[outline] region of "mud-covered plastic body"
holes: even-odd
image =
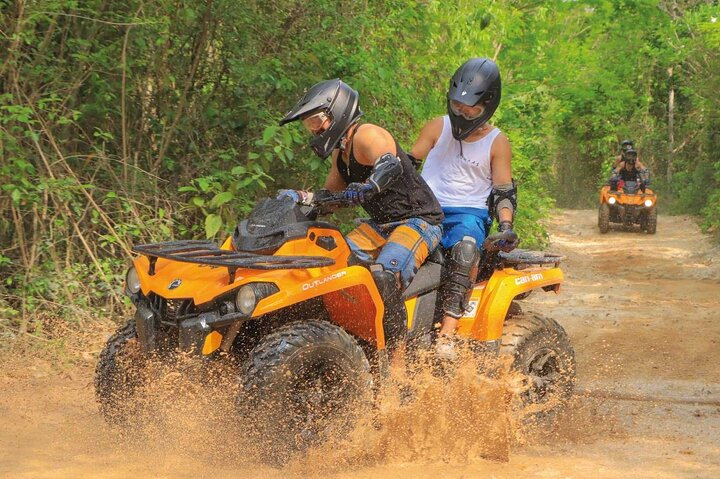
[[[600,204],[598,216],[598,227],[603,234],[609,231],[611,223],[618,223],[627,228],[634,226],[639,226],[641,230],[651,234],[656,233],[657,219],[657,195],[651,188],[642,189],[637,182],[628,181],[619,183],[617,190],[612,190],[610,185],[603,186],[600,191]]]

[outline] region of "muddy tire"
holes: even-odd
[[[648,234],[655,234],[657,227],[657,209],[653,206],[648,212],[646,220],[646,225],[645,229]]]
[[[131,320],[112,335],[108,340],[100,355],[95,374],[95,394],[99,403],[100,411],[105,420],[114,425],[124,425],[127,420],[128,410],[134,394],[141,382],[141,371],[144,365],[144,358],[141,351],[136,329],[135,322]]]
[[[293,455],[328,439],[338,439],[353,424],[363,405],[370,405],[373,383],[368,360],[358,343],[341,328],[328,322],[312,320],[289,323],[265,337],[251,352],[240,377],[241,386],[237,401],[237,407],[253,439],[261,444],[266,452],[261,459],[273,465],[282,465]]]
[[[598,225],[600,233],[604,234],[608,232],[610,228],[610,209],[608,204],[602,203],[599,208],[598,221]]]
[[[535,422],[552,418],[564,409],[573,392],[576,373],[575,355],[567,334],[560,324],[552,319],[533,314],[524,313],[506,320],[503,333],[500,354],[511,359],[510,368],[516,375],[513,409],[520,420]]]

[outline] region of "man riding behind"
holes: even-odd
[[[333,157],[324,188],[331,191],[345,191],[345,198],[349,203],[361,205],[370,217],[347,235],[346,239],[355,256],[362,261],[376,263],[370,268],[386,308],[383,323],[388,350],[391,355],[404,340],[407,332],[407,318],[402,293],[427,257],[439,245],[443,213],[437,199],[392,135],[380,126],[368,123],[360,125],[358,121],[361,115],[358,92],[339,79],[321,82],[311,87],[290,112],[280,121],[280,125],[299,120],[312,135],[310,146],[320,158]],[[312,194],[304,191],[281,190],[280,194],[291,197],[299,202],[311,201]]]
[[[426,158],[422,174],[437,197],[445,214],[442,244],[449,251],[448,280],[444,282],[442,291],[444,316],[438,338],[437,352],[448,359],[456,357],[453,344],[453,336],[468,305],[469,297],[478,273],[479,249],[488,233],[494,217],[498,220],[500,232],[512,233],[514,213],[517,206],[517,193],[512,177],[511,159],[512,153],[508,139],[500,130],[487,123],[499,105],[501,94],[500,72],[496,64],[488,58],[473,58],[464,63],[452,76],[447,94],[447,115],[433,119],[425,125],[410,153],[417,159]],[[503,245],[507,252],[517,245],[517,236],[515,240]]]

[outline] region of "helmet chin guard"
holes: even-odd
[[[447,96],[447,109],[451,124],[453,137],[460,141],[468,137],[472,132],[486,123],[492,116],[500,103],[501,93],[501,79],[499,70],[495,62],[487,58],[472,58],[459,67],[451,79]],[[452,100],[468,106],[474,106],[481,102],[486,105],[482,113],[476,118],[468,119],[464,116],[456,114],[451,105]]]
[[[318,134],[313,136],[309,143],[314,152],[321,158],[327,158],[346,132],[359,118],[363,114],[359,107],[359,96],[358,92],[339,79],[333,79],[320,82],[311,87],[294,107],[278,124],[283,125],[320,112],[326,112],[331,122],[328,128]]]

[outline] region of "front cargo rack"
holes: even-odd
[[[564,256],[553,253],[527,250],[523,249],[516,249],[509,253],[501,252],[499,254],[500,261],[504,264],[509,265],[549,265],[551,264],[557,267],[559,263],[565,259]]]
[[[332,265],[336,262],[331,258],[319,256],[294,256],[264,255],[220,249],[215,243],[201,240],[183,240],[139,245],[132,247],[132,251],[147,256],[150,264],[148,274],[151,276],[155,274],[155,266],[158,258],[162,258],[180,262],[227,267],[229,275],[229,283],[234,282],[236,269],[274,270],[285,269],[301,269],[323,267]]]

